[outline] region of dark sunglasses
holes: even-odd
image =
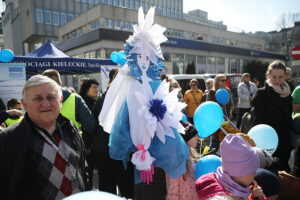
[[[191,86],[196,86],[196,84],[191,84]]]
[[[222,82],[226,82],[226,80],[219,80]]]

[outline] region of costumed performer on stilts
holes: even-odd
[[[123,160],[125,165],[129,161],[131,155],[131,162],[135,165],[136,184],[142,181],[151,184],[155,166],[161,168],[171,177],[178,177],[184,174],[186,170],[186,161],[188,157],[189,150],[185,142],[178,132],[184,133],[184,129],[180,122],[182,115],[181,110],[187,105],[179,102],[177,97],[178,88],[169,93],[169,84],[165,81],[160,82],[160,69],[164,67],[163,58],[160,46],[161,43],[168,40],[162,33],[167,29],[154,23],[154,16],[155,8],[152,6],[145,17],[142,8],[139,8],[138,17],[138,24],[134,25],[133,35],[128,38],[124,46],[127,62],[121,69],[108,90],[102,110],[99,116],[99,122],[103,127],[106,132],[110,133],[109,150],[111,158],[118,160]]]

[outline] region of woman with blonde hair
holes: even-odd
[[[214,86],[212,90],[210,90],[207,96],[206,101],[212,101],[217,102],[215,95],[216,91],[223,88],[227,90],[229,93],[230,98],[228,103],[224,106],[221,106],[223,110],[225,116],[226,115],[230,120],[232,116],[232,105],[233,103],[230,89],[226,87],[226,76],[222,74],[219,74],[215,76]]]

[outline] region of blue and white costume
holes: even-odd
[[[169,91],[169,83],[160,81],[160,72],[163,56],[160,48],[160,44],[168,39],[162,34],[166,29],[157,24],[153,24],[155,8],[153,6],[145,17],[142,8],[139,9],[138,25],[134,25],[134,34],[126,41],[125,52],[128,62],[121,69],[107,92],[103,108],[99,116],[99,121],[105,131],[111,134],[109,143],[110,151],[110,156],[114,159],[128,162],[132,153],[131,161],[139,171],[146,171],[151,170],[152,165],[164,169],[167,174],[172,177],[179,177],[185,173],[189,150],[185,142],[178,132],[184,132],[184,129],[179,122],[182,117],[181,111],[186,105],[178,101],[177,95],[178,90]]]

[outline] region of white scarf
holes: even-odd
[[[291,92],[290,93],[290,88],[288,84],[284,81],[281,85],[274,85],[270,82],[270,78],[269,80],[268,78],[266,82],[270,85],[269,86],[273,88],[275,92],[277,92],[280,96],[281,97],[283,98],[289,96]]]

